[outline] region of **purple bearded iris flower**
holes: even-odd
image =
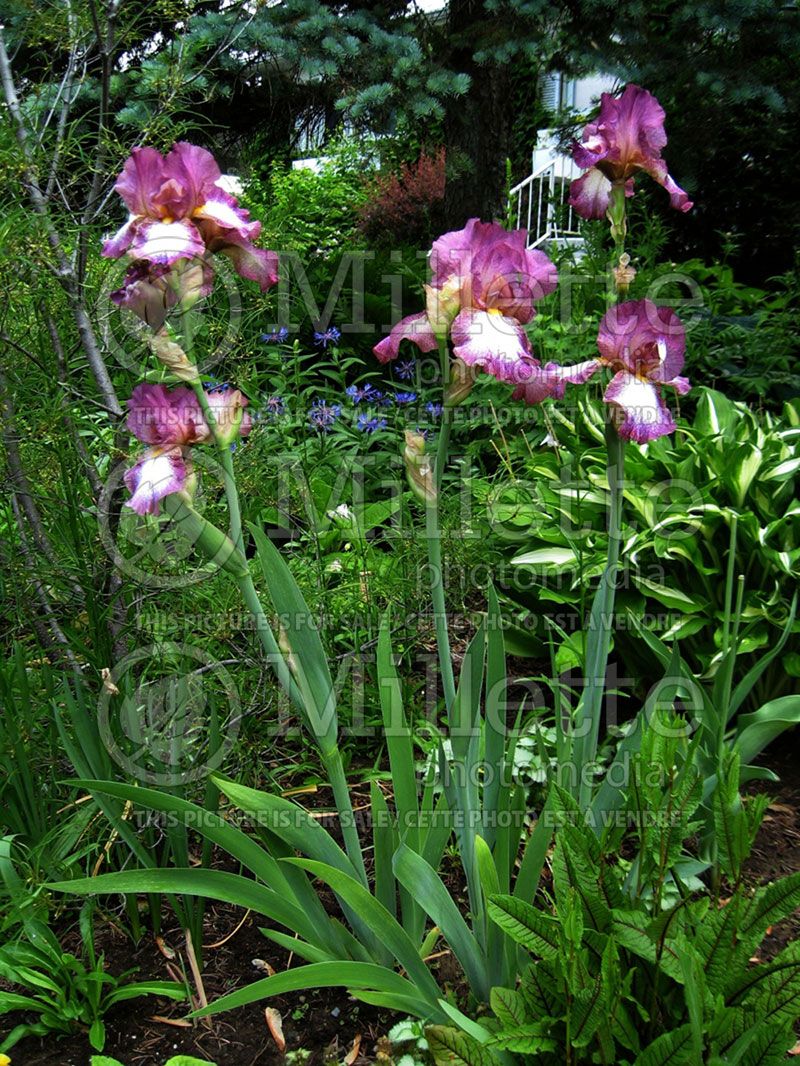
[[[127,221],[114,236],[104,243],[103,255],[116,259],[126,254],[133,262],[122,288],[113,296],[118,304],[132,309],[149,324],[164,318],[169,307],[186,298],[182,281],[187,270],[186,262],[202,264],[198,277],[191,281],[191,294],[194,299],[209,292],[211,279],[205,270],[208,254],[219,252],[229,258],[240,276],[257,282],[264,292],[278,280],[278,261],[276,253],[255,247],[252,242],[260,234],[261,222],[249,220],[249,212],[239,207],[236,200],[218,185],[222,172],[210,152],[185,142],[178,142],[165,157],[151,147],[134,148],[114,186],[131,213]],[[165,294],[168,287],[175,289],[174,298]]]
[[[662,388],[669,385],[681,396],[690,390],[690,382],[679,374],[683,367],[685,348],[685,330],[677,315],[670,308],[660,307],[647,299],[625,302],[612,307],[601,321],[597,341],[600,357],[571,367],[561,367],[551,364],[541,369],[540,377],[518,387],[512,396],[537,404],[547,395],[562,397],[566,383],[583,383],[604,366],[615,372],[603,396],[605,402],[614,405],[618,412],[617,427],[620,437],[640,443],[645,443],[675,431],[674,420],[662,397]]]
[[[661,151],[668,142],[664,127],[665,112],[656,99],[647,91],[631,83],[618,98],[606,93],[602,93],[600,111],[596,120],[585,127],[581,142],[573,145],[573,159],[586,173],[571,183],[569,203],[585,219],[602,219],[607,212],[613,187],[624,188],[626,196],[633,196],[634,176],[641,171],[646,172],[669,192],[671,206],[683,212],[690,210],[693,205],[686,194],[669,175],[666,162],[661,158]]]
[[[401,340],[408,339],[425,353],[437,347],[438,337],[452,335],[455,357],[502,380],[516,383],[520,380],[519,365],[524,365],[529,370],[539,365],[533,356],[523,326],[534,318],[534,302],[554,291],[557,283],[557,269],[542,251],[526,249],[526,230],[507,231],[497,223],[484,223],[472,218],[463,230],[446,233],[433,244],[431,255],[432,284],[426,287],[427,311],[403,318],[374,349],[377,358],[384,363],[397,357]]]
[[[605,402],[615,405],[619,412],[618,431],[623,438],[643,443],[674,432],[675,424],[672,415],[664,403],[661,390],[665,386],[673,387],[680,396],[687,393],[691,387],[687,378],[679,376],[684,364],[685,330],[677,315],[668,307],[659,307],[648,300],[626,302],[611,308],[601,321],[597,344],[601,354],[599,363],[616,371],[604,394]]]
[[[211,433],[192,390],[181,386],[169,391],[164,385],[144,384],[136,386],[128,402],[127,427],[139,441],[150,446],[126,473],[123,480],[133,496],[125,503],[139,514],[156,514],[162,498],[185,488],[191,469],[188,445],[205,443],[211,439]],[[248,401],[239,390],[223,387],[207,393],[208,401],[217,426],[223,438],[230,442],[249,433],[252,425],[249,415],[244,411]]]

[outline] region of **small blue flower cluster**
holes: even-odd
[[[341,412],[341,406],[334,404],[332,405],[327,403],[322,399],[317,399],[313,403],[308,415],[308,420],[312,427],[322,432],[328,432],[338,418]]]
[[[387,421],[385,418],[371,417],[365,414],[359,414],[357,417],[356,426],[358,430],[367,434],[372,434],[376,432],[387,428]]]
[[[269,333],[262,334],[260,338],[261,342],[266,344],[273,343],[284,344],[287,340],[289,335],[289,331],[287,327],[283,326]]]
[[[314,343],[326,350],[329,344],[336,345],[341,337],[341,331],[333,325],[325,330],[320,332],[314,331]]]

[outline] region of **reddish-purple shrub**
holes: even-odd
[[[445,151],[442,147],[432,154],[423,151],[415,163],[403,164],[399,172],[379,176],[370,183],[368,199],[359,210],[358,228],[373,245],[389,245],[416,244],[422,247],[430,244],[432,237],[442,229],[445,186]]]

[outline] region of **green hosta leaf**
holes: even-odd
[[[732,426],[737,419],[736,410],[732,402],[723,394],[717,391],[709,389],[703,389],[700,396],[694,421],[694,428],[697,433],[704,436],[715,436]]]
[[[725,473],[727,482],[730,486],[736,507],[742,507],[746,498],[751,485],[761,466],[763,459],[762,451],[753,444],[745,443],[738,446],[727,458]]]
[[[429,1026],[425,1031],[431,1054],[437,1066],[497,1066],[497,1060],[491,1051],[470,1036],[452,1027],[440,1026]]]
[[[557,919],[538,910],[522,900],[512,896],[501,895],[490,898],[488,905],[488,916],[501,927],[506,934],[535,954],[546,960],[555,959],[558,955],[560,944],[560,924]]]
[[[761,475],[761,480],[767,481],[772,480],[784,480],[794,475],[800,468],[800,457],[794,457],[783,461],[765,471]]]
[[[680,590],[663,585],[642,577],[632,574],[631,578],[636,587],[667,607],[687,613],[693,613],[705,610],[707,606],[707,600],[692,596]]]
[[[734,743],[743,764],[751,762],[769,743],[783,732],[800,722],[800,695],[789,695],[769,701],[752,714],[740,715],[737,724],[739,731]]]
[[[553,547],[538,549],[518,556],[512,559],[512,565],[521,565],[530,566],[546,572],[551,572],[575,569],[578,564],[578,558],[574,551],[568,548],[553,546]]]

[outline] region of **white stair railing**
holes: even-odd
[[[509,207],[516,228],[525,227],[528,232],[527,248],[535,248],[549,242],[571,243],[580,237],[573,209],[567,205],[570,181],[575,177],[573,162],[566,156],[556,156],[539,167],[509,191]]]

